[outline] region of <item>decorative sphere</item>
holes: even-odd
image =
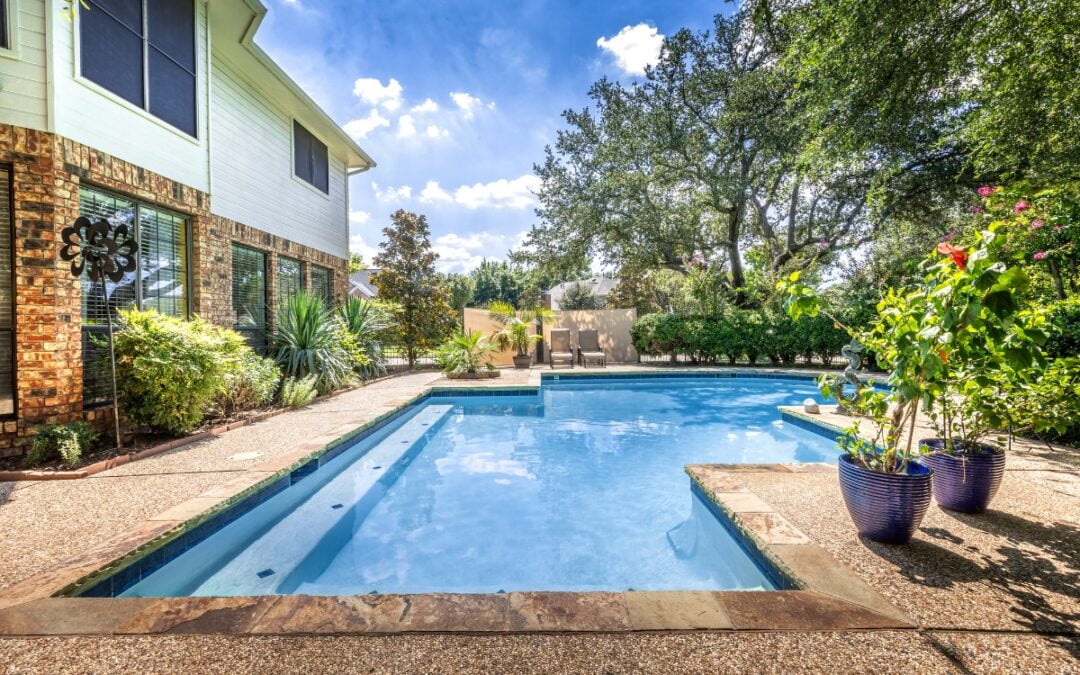
[[[819,405],[814,399],[806,398],[803,403],[804,411],[808,413],[817,414],[820,412]]]

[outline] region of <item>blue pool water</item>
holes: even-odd
[[[262,503],[124,591],[125,596],[490,592],[524,590],[670,590],[774,588],[769,578],[692,490],[683,468],[686,463],[780,463],[832,461],[836,447],[825,438],[781,420],[776,406],[818,396],[812,380],[729,378],[559,382],[545,385],[538,396],[430,398],[393,424],[364,439],[311,474]]]

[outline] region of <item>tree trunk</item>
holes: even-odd
[[[1064,285],[1060,270],[1055,261],[1052,259],[1048,261],[1048,267],[1053,280],[1056,294],[1058,299],[1062,300],[1066,299]]]

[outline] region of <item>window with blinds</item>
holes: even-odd
[[[132,308],[153,309],[167,315],[186,317],[190,314],[190,274],[188,262],[189,225],[186,218],[131,199],[92,188],[82,187],[80,191],[80,213],[94,221],[104,218],[113,225],[126,224],[130,235],[136,238],[139,248],[136,270],[127,274],[118,282],[105,281],[104,296],[100,282],[91,282],[85,270],[81,282],[84,403],[91,404],[108,401],[110,394],[110,378],[105,343],[107,331],[107,317],[112,316],[115,325],[118,310]]]
[[[329,193],[328,157],[328,148],[304,127],[294,120],[294,172],[296,176],[309,183],[324,193]]]
[[[13,215],[11,210],[10,171],[7,167],[0,167],[0,416],[12,415],[15,411],[15,370],[14,347],[13,238]]]
[[[196,88],[195,9],[194,0],[86,0],[79,10],[81,75],[191,136],[196,136]]]
[[[240,245],[232,244],[232,300],[234,319],[233,328],[244,336],[247,343],[259,353],[265,352],[267,344],[267,314],[266,253]]]
[[[278,306],[283,305],[304,289],[302,263],[292,258],[278,257],[277,262]]]
[[[312,265],[310,273],[311,277],[311,290],[312,294],[323,299],[328,304],[332,301],[332,292],[331,281],[332,275],[330,269]]]

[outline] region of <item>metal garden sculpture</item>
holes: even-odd
[[[90,282],[100,282],[101,296],[105,305],[110,363],[116,448],[122,447],[120,430],[115,358],[111,310],[106,282],[119,283],[126,274],[136,269],[138,246],[134,236],[130,233],[127,225],[121,224],[114,226],[105,218],[94,222],[82,215],[69,227],[61,231],[62,245],[60,256],[62,260],[71,262],[71,274],[77,278],[81,278],[85,269]]]
[[[859,341],[853,340],[849,344],[842,346],[841,355],[848,360],[848,364],[843,373],[843,378],[837,380],[835,393],[840,414],[849,414],[849,408],[848,404],[852,399],[845,396],[844,391],[847,384],[853,385],[856,394],[866,385],[866,381],[860,378],[857,373],[862,361],[860,354],[863,348]]]

